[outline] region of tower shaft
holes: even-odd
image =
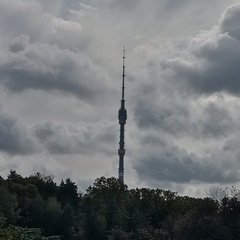
[[[125,85],[125,49],[123,49],[123,65],[122,84],[122,93],[121,106],[119,110],[118,116],[120,127],[120,137],[118,153],[119,157],[119,168],[118,177],[119,181],[123,183],[124,181],[124,160],[125,150],[124,131],[125,131],[124,129],[126,122],[127,116],[127,112],[125,108],[125,101],[124,97]]]

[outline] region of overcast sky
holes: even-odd
[[[80,189],[84,189],[100,176],[117,176],[118,168],[119,127],[117,118],[121,95],[122,53],[122,45],[126,47],[126,106],[128,113],[126,129],[125,182],[131,187],[158,187],[193,196],[205,196],[208,189],[214,186],[240,186],[240,58],[240,5],[237,0],[120,0],[0,0],[0,175],[6,177],[10,169],[16,170],[20,175],[27,176],[38,171],[53,175],[56,181],[69,177],[78,183]]]

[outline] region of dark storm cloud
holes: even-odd
[[[222,107],[215,103],[209,103],[203,110],[200,120],[199,118],[194,124],[193,132],[195,132],[197,137],[201,136],[205,138],[214,138],[218,137],[222,138],[234,133],[239,126],[237,121],[234,120],[231,116],[231,112],[229,111],[224,107]]]
[[[239,63],[240,59],[240,44],[239,40],[240,32],[239,22],[240,14],[240,5],[229,7],[220,20],[218,28],[214,28],[208,32],[204,32],[198,35],[190,41],[189,49],[187,55],[191,55],[191,58],[183,58],[179,57],[162,63],[163,69],[172,69],[176,74],[176,80],[187,84],[193,89],[201,93],[211,94],[217,92],[225,91],[234,94],[239,95],[240,91],[240,82],[238,77],[240,73]]]
[[[208,183],[233,183],[239,181],[240,177],[238,171],[234,167],[234,162],[238,162],[237,157],[223,151],[215,156],[212,152],[210,157],[208,154],[203,157],[199,157],[194,154],[189,153],[185,150],[173,145],[165,143],[164,145],[154,146],[154,149],[150,147],[145,145],[146,153],[139,157],[136,163],[135,168],[140,178],[151,182],[165,181],[179,183],[185,183],[193,181],[198,181]],[[224,161],[226,161],[225,157],[228,157],[228,161],[229,161],[227,170],[224,167]],[[152,150],[147,153],[147,149]],[[214,161],[212,160],[215,158],[219,158]]]
[[[40,146],[39,148],[38,142],[35,138],[31,133],[30,129],[27,128],[22,124],[12,117],[0,111],[0,151],[7,153],[11,155],[15,155],[18,154],[23,155],[36,153],[40,151]]]
[[[22,92],[28,89],[42,90],[73,95],[92,103],[96,98],[98,102],[112,90],[109,84],[109,77],[104,68],[94,61],[91,54],[86,53],[86,49],[90,45],[91,41],[88,35],[88,27],[83,34],[80,22],[85,15],[91,15],[90,11],[86,5],[82,5],[79,1],[69,1],[67,8],[65,2],[53,1],[50,5],[51,11],[46,11],[48,4],[45,2],[31,1],[27,2],[23,1],[6,1],[0,0],[0,23],[0,34],[4,37],[0,43],[0,83],[13,92]]]
[[[149,80],[148,84],[142,83],[149,87],[138,87],[134,108],[134,117],[140,131],[147,134],[141,135],[140,148],[136,151],[140,154],[134,154],[134,166],[140,179],[150,184],[156,185],[163,182],[187,184],[199,182],[209,184],[219,183],[223,184],[236,183],[240,180],[239,173],[239,165],[240,153],[237,147],[240,126],[239,121],[239,114],[235,112],[239,107],[240,80],[239,82],[240,70],[239,66],[240,58],[239,24],[240,12],[240,5],[229,7],[222,16],[219,24],[210,30],[201,32],[188,40],[188,46],[181,43],[177,49],[172,49],[171,56],[158,56],[156,52],[153,59],[146,55],[146,65],[149,64],[145,74]]]
[[[186,130],[185,127],[186,119],[189,113],[186,107],[183,102],[177,101],[176,100],[173,95],[169,99],[165,96],[160,94],[156,89],[157,88],[153,88],[146,92],[143,90],[141,90],[145,93],[141,95],[136,102],[134,115],[137,123],[140,128],[154,128],[156,127],[170,133],[177,134],[178,132],[182,132]]]
[[[17,52],[22,51],[26,48],[29,43],[29,36],[25,35],[21,35],[16,38],[11,40],[13,41],[10,42],[9,48],[11,52]]]
[[[116,141],[116,131],[113,130],[114,126],[111,124],[106,124],[102,123],[98,124],[81,124],[80,122],[78,126],[67,124],[59,124],[52,122],[47,122],[35,125],[33,129],[36,135],[39,140],[48,151],[53,154],[75,154],[80,153],[89,155],[93,155],[99,151],[106,154],[111,154],[115,147],[111,145]]]
[[[174,87],[167,95],[159,93],[158,88],[164,88],[164,85],[160,85],[147,91],[139,88],[140,95],[136,101],[134,108],[134,116],[137,124],[140,129],[155,129],[160,134],[163,132],[172,136],[175,138],[188,137],[200,139],[223,138],[235,132],[239,125],[237,118],[232,110],[226,108],[224,99],[220,98],[214,101],[208,101],[204,103],[200,103],[196,104],[200,99],[193,95],[183,97],[181,94],[175,94]],[[164,91],[168,93],[168,90]]]
[[[68,94],[72,94],[83,99],[93,100],[97,98],[100,99],[100,98],[108,87],[106,83],[108,77],[104,72],[104,71],[94,64],[80,53],[75,53],[69,50],[63,50],[55,46],[47,44],[30,44],[26,46],[28,37],[21,36],[11,42],[10,47],[12,52],[4,56],[0,61],[0,82],[7,88],[13,92],[21,92],[27,89],[36,89],[48,91],[59,91]]]
[[[217,92],[225,91],[234,94],[239,94],[240,90],[240,84],[237,77],[240,73],[238,66],[237,62],[238,63],[240,59],[240,44],[237,40],[232,38],[227,35],[222,35],[218,37],[217,42],[213,39],[210,39],[202,41],[196,50],[195,48],[193,54],[196,59],[191,62],[179,58],[170,60],[165,64],[165,67],[169,67],[173,69],[177,75],[177,79],[187,83],[191,87],[198,92],[202,93],[211,94]]]
[[[48,152],[52,154],[77,154],[79,153],[87,155],[93,155],[100,151],[101,152],[107,154],[112,154],[114,150],[113,144],[116,142],[116,133],[114,124],[110,123],[94,123],[96,124],[79,123],[78,126],[75,125],[51,122],[41,122],[31,127],[27,127],[22,123],[14,118],[0,111],[0,152],[4,152],[10,155],[25,155],[43,152]]]
[[[237,96],[226,95],[225,91],[238,96],[240,87],[238,79],[240,54],[238,10],[239,6],[229,8],[223,15],[217,26],[210,30],[196,34],[201,29],[208,29],[217,22],[216,17],[227,3],[223,0],[213,1],[212,7],[208,9],[209,1],[175,0],[121,0],[88,0],[34,0],[28,1],[0,0],[0,100],[7,111],[17,114],[16,119],[0,113],[0,133],[6,141],[0,139],[0,152],[9,154],[13,162],[20,159],[16,166],[21,168],[22,162],[30,166],[32,161],[42,168],[49,166],[56,174],[55,167],[44,155],[48,156],[68,170],[76,167],[77,176],[82,172],[90,178],[108,171],[107,175],[116,173],[116,169],[106,170],[117,157],[118,138],[117,111],[119,106],[120,88],[117,96],[114,91],[120,86],[121,76],[121,45],[125,44],[127,49],[126,70],[126,101],[129,119],[126,126],[127,172],[133,172],[131,168],[133,164],[139,178],[150,186],[161,181],[165,187],[173,182],[182,186],[196,187],[194,182],[211,183],[228,183],[238,181],[239,152],[238,147],[240,126],[238,112],[239,106]],[[219,100],[216,96],[219,91],[226,99]],[[136,183],[135,175],[126,174],[128,178],[132,178],[132,182]],[[27,166],[26,175],[31,170]],[[102,164],[103,172],[98,169]],[[179,43],[178,38],[184,38]]]

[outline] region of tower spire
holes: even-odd
[[[122,69],[123,67],[122,80],[122,100],[124,100],[124,96],[125,84],[125,49],[123,45],[123,64]]]
[[[120,137],[118,153],[119,157],[119,168],[118,177],[119,181],[123,183],[124,181],[124,160],[125,150],[124,131],[124,127],[126,123],[127,116],[127,112],[125,108],[125,101],[124,97],[125,85],[125,49],[123,45],[123,64],[122,69],[123,67],[122,80],[122,93],[121,106],[119,110],[118,116],[120,127]]]

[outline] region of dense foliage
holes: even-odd
[[[117,179],[103,177],[96,179],[93,185],[88,188],[84,194],[78,192],[76,184],[69,179],[63,180],[59,185],[54,182],[52,176],[45,176],[39,173],[25,178],[13,171],[10,172],[6,180],[0,177],[0,240],[11,239],[37,239],[42,240],[51,235],[48,239],[59,239],[55,235],[67,240],[77,239],[90,240],[159,240],[185,240],[216,239],[223,240],[240,239],[240,197],[238,191],[232,189],[229,194],[222,192],[221,196],[217,195],[202,199],[178,196],[177,193],[160,189],[128,189],[127,185],[121,184]]]

